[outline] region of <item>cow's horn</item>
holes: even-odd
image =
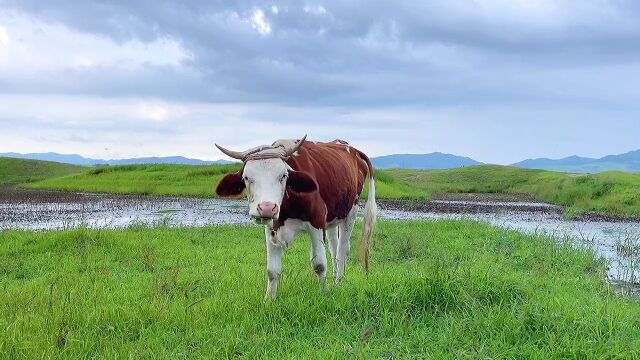
[[[240,152],[227,149],[217,144],[214,145],[222,152],[232,158],[240,160],[243,160],[246,155],[244,152]]]
[[[300,139],[295,141],[293,146],[289,148],[286,148],[286,153],[285,157],[288,157],[295,153],[302,145],[305,141],[307,136],[306,134]]]

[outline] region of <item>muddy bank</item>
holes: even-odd
[[[0,203],[7,204],[16,204],[31,203],[35,204],[48,203],[52,204],[69,203],[74,203],[78,204],[95,202],[97,200],[110,200],[116,202],[128,201],[133,202],[145,200],[151,200],[159,202],[170,201],[172,197],[163,197],[140,195],[126,195],[114,194],[92,193],[85,193],[61,191],[32,189],[18,188],[14,186],[0,185]]]
[[[434,193],[430,195],[430,200],[441,201],[465,201],[488,202],[517,202],[540,203],[536,198],[529,194],[517,193],[452,193],[440,192],[438,193]]]
[[[501,196],[492,196],[495,194],[440,194],[440,196],[434,196],[430,201],[412,200],[391,200],[381,199],[377,201],[381,209],[414,212],[469,215],[480,214],[512,213],[541,214],[557,217],[565,217],[565,207],[538,202],[529,197],[512,194],[500,194]],[[627,217],[588,211],[566,219],[579,222],[621,222],[626,223],[639,222],[640,218]]]

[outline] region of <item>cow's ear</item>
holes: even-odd
[[[216,194],[221,197],[226,198],[237,198],[241,196],[243,191],[245,188],[245,183],[243,180],[241,172],[236,173],[228,174],[221,179],[217,186],[216,190]]]
[[[289,171],[288,175],[287,186],[296,192],[301,193],[310,193],[315,191],[319,188],[316,182],[308,173],[300,171]]]

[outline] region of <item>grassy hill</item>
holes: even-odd
[[[51,189],[71,191],[80,191],[125,194],[136,194],[166,196],[170,195],[187,196],[212,197],[218,181],[226,174],[240,169],[240,164],[198,166],[166,164],[142,164],[138,165],[109,166],[93,168],[80,174],[75,174],[46,180],[27,185],[31,188]]]
[[[546,202],[565,206],[579,210],[591,210],[620,215],[640,215],[640,173],[611,172],[589,175],[581,175],[490,165],[483,165],[447,170],[408,170],[402,169],[377,171],[376,189],[378,198],[397,199],[427,199],[434,192],[505,193],[524,193]],[[97,168],[78,174],[48,179],[26,185],[33,188],[96,192],[145,194],[149,195],[214,196],[215,185],[224,174],[239,170],[240,164],[227,165],[196,166],[182,165],[134,165]]]
[[[0,185],[25,183],[32,182],[54,177],[59,177],[83,171],[85,168],[79,166],[67,164],[45,161],[21,159],[9,158],[0,157]]]
[[[620,296],[602,280],[605,266],[589,250],[575,248],[551,238],[526,235],[468,221],[402,222],[380,222],[376,231],[369,275],[351,258],[344,281],[321,292],[309,262],[308,239],[299,238],[285,256],[277,300],[264,302],[265,276],[263,230],[257,226],[222,226],[199,228],[142,228],[34,232],[0,231],[0,285],[0,353],[3,358],[297,358],[375,359],[382,358],[511,358],[515,359],[608,358],[632,359],[640,357],[640,305],[636,299]]]

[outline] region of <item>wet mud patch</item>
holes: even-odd
[[[567,217],[565,207],[541,202],[526,194],[490,194],[448,193],[438,193],[433,195],[430,201],[418,200],[393,200],[381,199],[377,201],[380,208],[388,210],[397,211],[466,215],[481,214],[517,213],[529,216],[533,214],[539,214],[556,217]],[[618,222],[635,223],[640,222],[640,218],[628,217],[607,214],[590,211],[586,211],[568,217],[567,220],[587,222]]]
[[[120,195],[37,190],[25,189],[5,186],[0,188],[0,229],[12,228],[38,230],[57,229],[81,226],[113,228],[136,224],[153,225],[172,225],[201,226],[211,224],[239,224],[248,223],[242,201],[214,199],[146,196],[140,195]]]

